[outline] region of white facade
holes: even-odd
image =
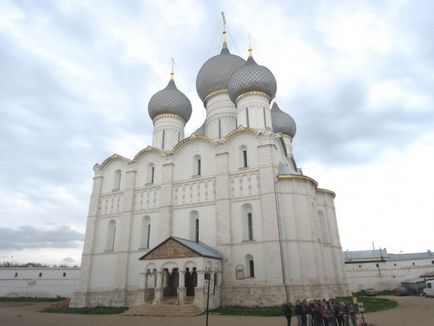
[[[250,305],[269,306],[306,297],[326,298],[348,294],[334,205],[334,193],[317,187],[316,181],[303,175],[295,165],[292,153],[292,138],[295,133],[295,124],[288,133],[274,132],[270,102],[277,86],[268,87],[267,81],[274,78],[266,68],[257,66],[266,78],[252,83],[263,88],[238,94],[234,104],[229,98],[227,89],[201,89],[207,115],[202,132],[183,138],[184,119],[173,117],[179,108],[179,115],[188,118],[192,108],[171,80],[167,88],[154,95],[149,111],[154,118],[154,147],[147,146],[131,160],[115,154],[94,167],[95,174],[87,224],[79,286],[71,302],[72,306],[93,306],[98,305],[131,306],[145,302],[144,294],[151,287],[154,294],[152,302],[157,305],[164,297],[165,289],[175,276],[179,299],[185,291],[184,280],[178,281],[186,272],[184,262],[167,256],[161,261],[138,260],[171,236],[201,242],[216,249],[223,257],[218,264],[207,259],[193,261],[196,274],[194,304],[203,309],[203,301],[196,299],[201,293],[205,275],[219,280],[216,287],[219,298],[213,305]],[[224,56],[223,64],[232,57],[224,44],[222,53],[212,59],[210,64]],[[176,108],[176,91],[182,95],[182,105]],[[171,96],[166,115],[164,98]],[[219,75],[210,73],[210,78],[224,78]],[[248,68],[257,69],[252,59]],[[161,139],[164,129],[166,139],[163,146]],[[201,77],[207,85],[207,75]],[[251,77],[242,75],[244,81]],[[242,59],[237,57],[238,66]]]
[[[379,255],[379,250],[371,251],[361,251],[361,253],[378,253],[367,257],[367,255],[352,259],[347,258],[352,254],[345,251],[345,270],[348,283],[352,292],[356,292],[368,288],[373,288],[379,291],[384,290],[392,290],[401,285],[401,282],[409,282],[422,281],[421,275],[434,272],[434,254],[430,251],[424,253],[402,254],[389,254],[384,248]]]
[[[59,296],[64,297],[71,297],[75,288],[76,288],[79,276],[79,268],[54,268],[43,267],[39,268],[0,268],[0,297],[55,297]]]

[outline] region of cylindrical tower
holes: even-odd
[[[267,68],[256,63],[252,56],[251,49],[249,49],[249,56],[247,62],[233,73],[229,83],[229,96],[231,100],[237,107],[237,124],[261,130],[271,129],[272,125],[270,109],[270,103],[276,94],[277,86],[275,78],[271,71]]]
[[[188,98],[181,92],[177,88],[174,81],[172,71],[171,78],[167,86],[152,96],[148,105],[148,109],[149,115],[152,120],[154,125],[153,138],[153,146],[163,150],[169,150],[184,138],[184,126],[191,116],[192,108],[191,104]]]
[[[245,60],[238,56],[231,54],[227,46],[226,37],[226,25],[224,22],[223,31],[223,44],[221,53],[207,60],[200,69],[196,81],[196,86],[198,94],[204,103],[207,113],[205,124],[206,136],[215,139],[222,139],[231,131],[237,127],[237,114],[235,106],[228,96],[228,86],[232,73],[245,64]]]

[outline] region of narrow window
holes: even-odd
[[[151,183],[150,184],[154,183],[155,179],[155,167],[153,163],[151,163],[148,165],[147,174],[147,183]]]
[[[268,127],[267,126],[266,116],[265,107],[263,107],[263,114],[264,124],[264,128]]]
[[[431,262],[434,266],[434,260],[433,260]]]
[[[15,276],[15,278],[18,277],[18,273],[16,271]]]
[[[222,137],[221,123],[221,119],[218,119],[218,138],[221,139]]]
[[[42,273],[39,273],[39,277],[42,277]]]
[[[162,135],[162,149],[164,149],[165,145],[165,131],[163,128]]]
[[[107,251],[113,251],[114,247],[115,236],[116,226],[116,222],[113,220],[111,220],[108,224],[107,229],[106,248]]]
[[[118,191],[120,189],[121,177],[121,169],[120,171],[119,169],[115,171],[114,178],[113,187],[113,191]]]
[[[63,275],[63,277],[66,277],[66,272],[64,272]]]
[[[247,277],[253,278],[254,276],[255,278],[254,261],[253,257],[252,255],[248,255],[244,258],[246,259],[247,270]]]
[[[358,264],[359,268],[363,267],[360,265],[359,265]]]
[[[245,149],[241,152],[243,152],[243,167],[246,167],[244,168],[248,167],[247,154],[247,150]]]
[[[376,267],[379,268],[379,264],[377,262]]]
[[[254,262],[252,258],[250,261],[249,259],[250,278],[251,277],[253,278],[255,276],[254,269]]]
[[[197,175],[201,175],[201,160],[200,157],[197,161]]]
[[[249,110],[247,106],[246,109],[246,121],[247,127],[250,127],[249,116]]]
[[[195,242],[198,243],[199,241],[199,219],[197,219],[199,218],[195,219]]]
[[[155,169],[155,168],[153,165],[151,168],[151,183],[154,183]]]
[[[151,225],[149,224],[147,228],[147,237],[146,248],[149,248],[150,240],[150,231]]]
[[[150,233],[151,227],[150,218],[149,216],[145,216],[142,220],[141,233],[141,239],[140,248],[145,249],[149,248],[150,240]]]
[[[249,212],[247,215],[248,232],[248,240],[253,240],[253,228],[252,213]]]

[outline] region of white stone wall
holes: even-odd
[[[368,288],[373,288],[379,291],[382,290],[392,290],[399,286],[401,282],[412,281],[419,278],[423,274],[431,272],[434,272],[434,259],[419,259],[415,260],[411,260],[376,262],[366,262],[345,264],[345,270],[348,283],[352,292],[356,292]]]
[[[332,195],[317,190],[315,182],[308,178],[297,178],[276,183],[278,162],[290,164],[277,140],[272,133],[256,134],[250,130],[245,130],[230,136],[226,142],[215,143],[199,138],[193,138],[180,145],[175,152],[164,155],[153,150],[143,152],[137,160],[130,163],[120,159],[112,159],[96,172],[90,206],[80,282],[72,302],[72,306],[99,305],[133,305],[144,267],[138,259],[151,249],[141,247],[143,217],[149,217],[151,227],[150,248],[154,247],[171,235],[189,239],[193,237],[191,215],[197,213],[200,223],[200,240],[216,248],[224,255],[221,296],[223,305],[275,305],[285,301],[285,291],[282,279],[281,256],[285,259],[286,286],[289,290],[291,300],[306,297],[329,297],[346,294],[345,277]],[[242,265],[247,274],[248,264],[246,256],[250,256],[254,259],[255,274],[253,278],[236,279],[236,267]],[[246,217],[243,211],[243,205],[250,205],[253,223],[253,240],[246,239]],[[107,231],[110,220],[117,223],[113,250],[107,250]],[[117,170],[122,170],[120,191],[113,191],[113,176]],[[318,218],[318,210],[323,210],[327,239],[325,239]],[[194,159],[198,154],[201,159],[201,175],[195,175]],[[155,168],[154,183],[148,183],[148,168],[151,163]],[[279,247],[278,216],[281,220],[283,251]],[[247,149],[248,165],[244,168],[241,149]]]
[[[71,297],[75,288],[77,285],[79,274],[79,268],[0,268],[0,297],[19,297],[23,296],[34,297],[54,297],[58,296],[67,297]]]
[[[235,106],[231,101],[227,93],[220,93],[210,97],[206,102],[206,110],[207,114],[206,121],[206,136],[212,139],[222,139],[231,131],[237,128],[237,112]]]
[[[237,103],[237,117],[238,125],[242,125],[248,127],[255,128],[261,130],[270,129],[272,128],[271,117],[270,104],[269,99],[263,96],[257,95],[249,95],[240,99]]]
[[[183,119],[177,116],[162,115],[158,116],[154,119],[153,143],[153,147],[155,147],[164,150],[169,150],[173,148],[180,140],[184,139],[184,127],[185,123]],[[164,132],[164,137],[162,136]]]

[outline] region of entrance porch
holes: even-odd
[[[222,280],[221,269],[221,256],[215,249],[200,242],[198,243],[183,239],[171,237],[150,251],[140,259],[143,263],[143,271],[140,275],[140,282],[136,301],[136,305],[155,305],[168,304],[185,305],[192,304],[197,307],[202,311],[206,309],[206,296],[204,286],[207,279],[212,285],[210,292],[210,296],[209,305],[211,309],[219,307],[221,303],[220,282]]]

